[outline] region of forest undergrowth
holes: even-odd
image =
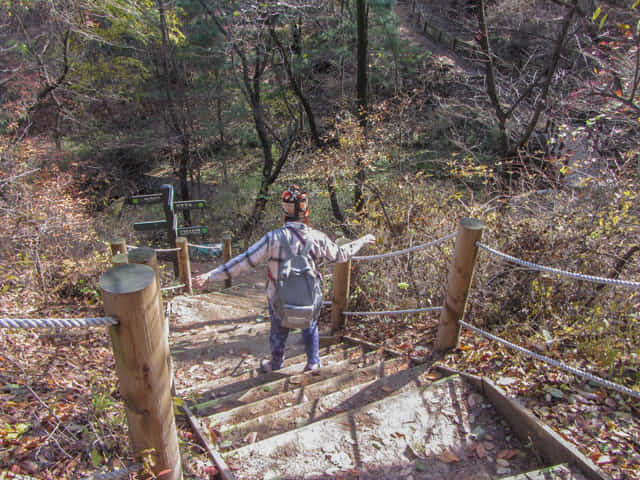
[[[461,217],[474,217],[484,221],[483,244],[528,261],[575,272],[629,280],[640,279],[640,263],[637,251],[638,200],[631,173],[628,181],[602,182],[577,188],[520,188],[516,195],[477,186],[479,172],[451,173],[457,180],[443,180],[423,173],[409,174],[388,167],[369,179],[379,193],[371,195],[364,215],[350,213],[349,227],[355,235],[373,231],[378,241],[366,253],[384,253],[435,240],[455,231]],[[74,478],[101,468],[120,469],[131,460],[126,447],[126,426],[106,333],[102,328],[89,331],[4,331],[2,337],[2,391],[0,468],[41,478]],[[48,166],[38,170],[47,145],[31,142],[28,148],[10,151],[14,166],[6,173],[32,171],[27,182],[22,177],[2,184],[2,261],[0,273],[0,314],[4,317],[80,317],[102,315],[96,281],[108,267],[107,244],[95,232],[119,228],[127,217],[82,201],[85,169],[81,164],[62,170]],[[637,390],[639,383],[640,295],[635,290],[571,280],[509,264],[480,251],[465,320],[521,346]],[[446,365],[495,380],[615,479],[636,478],[640,468],[640,402],[540,363],[463,329],[459,347],[442,360]],[[389,259],[353,262],[350,308],[358,311],[403,309],[441,305],[454,243],[452,239],[436,246]],[[430,354],[439,314],[428,314],[348,318],[346,333],[420,357]],[[312,178],[293,173],[280,182],[306,181],[311,195],[314,225],[336,238],[342,229],[330,219],[328,197]],[[187,475],[213,475],[184,422],[179,425]],[[279,216],[275,199],[265,214],[260,231],[278,226]]]
[[[266,209],[251,238],[237,238],[237,250],[281,222],[277,193],[289,183],[303,183],[311,196],[312,224],[333,237],[373,233],[378,241],[363,254],[385,253],[436,240],[456,231],[460,218],[473,217],[485,222],[482,243],[512,256],[562,270],[633,281],[640,281],[640,200],[636,118],[595,102],[583,88],[558,101],[559,116],[537,140],[543,152],[532,149],[525,168],[498,178],[502,166],[494,165],[498,132],[482,85],[446,58],[434,58],[422,44],[393,65],[397,73],[410,68],[413,75],[396,75],[373,80],[379,102],[370,106],[368,138],[363,138],[354,116],[342,113],[343,104],[318,93],[318,107],[329,136],[320,148],[312,148],[301,139],[271,190]],[[82,317],[103,315],[96,281],[109,267],[108,240],[122,236],[131,244],[166,246],[163,235],[135,235],[130,227],[134,221],[158,219],[159,209],[136,210],[124,203],[124,195],[135,192],[135,179],[98,156],[59,153],[51,139],[33,134],[16,144],[0,136],[0,317]],[[0,470],[47,480],[82,477],[98,470],[119,470],[133,460],[128,450],[123,402],[119,394],[108,337],[103,327],[89,330],[41,331],[3,329],[0,333]],[[464,320],[516,344],[640,392],[640,291],[577,281],[511,264],[480,251]],[[459,346],[441,360],[446,365],[494,380],[616,480],[640,478],[640,402],[553,368],[463,329]],[[394,258],[353,262],[349,309],[356,311],[407,309],[442,305],[454,240]],[[239,149],[218,152],[198,167],[210,207],[194,221],[208,225],[212,233],[199,241],[218,241],[224,231],[240,232],[260,184],[260,157],[254,136],[237,133],[252,130],[246,111],[228,132],[226,141]],[[420,357],[430,355],[439,317],[438,312],[417,315],[350,317],[345,327],[348,334]],[[216,478],[202,449],[196,444],[182,417],[177,417],[186,478]],[[351,208],[355,182],[354,159],[366,168],[366,207],[361,214]],[[333,218],[326,182],[332,175],[347,222],[342,225]],[[605,160],[602,165],[576,165],[567,152],[577,145]],[[494,22],[527,15],[516,1],[509,15],[494,11]],[[336,71],[327,67],[326,77],[317,76],[317,85],[335,85]],[[617,118],[616,127],[607,132],[603,115]],[[176,165],[166,161],[161,172],[173,176]],[[211,145],[194,144],[199,155]],[[331,292],[330,268],[324,288]],[[603,48],[618,49],[616,43],[605,42]],[[591,171],[575,181],[577,170]],[[115,108],[127,112],[124,101]]]

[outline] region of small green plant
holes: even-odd
[[[112,393],[116,390],[114,389],[109,392],[99,392],[94,394],[91,399],[92,406],[96,415],[97,416],[105,413],[109,407],[114,406],[114,401],[112,397]]]

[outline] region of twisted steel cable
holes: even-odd
[[[356,256],[352,257],[352,261],[369,260],[383,258],[404,254],[421,249],[437,245],[454,237],[457,235],[457,232],[453,232],[443,237],[433,241],[405,249],[397,251],[390,252],[382,254],[366,256]]]
[[[11,328],[15,329],[22,328],[62,328],[85,327],[116,325],[120,322],[114,317],[95,317],[93,318],[41,318],[37,319],[31,318],[0,318],[0,328]]]
[[[494,255],[511,262],[530,268],[537,270],[564,276],[575,279],[604,284],[608,284],[625,287],[636,288],[640,288],[640,282],[636,282],[582,274],[540,265],[517,258],[491,248],[479,242],[476,242],[476,246]]]
[[[391,315],[398,314],[415,313],[435,311],[440,311],[444,308],[441,306],[437,306],[435,307],[431,307],[412,309],[402,310],[380,311],[358,312],[343,312],[342,314],[346,316],[361,316],[384,315]]]
[[[211,250],[215,249],[216,250],[220,250],[220,246],[211,246],[199,245],[188,243],[188,246],[191,247],[206,249],[211,249]]]
[[[169,248],[159,249],[155,249],[153,250],[157,253],[167,253],[178,252],[182,249],[175,247],[177,248]]]
[[[515,350],[530,356],[536,359],[563,370],[598,384],[625,394],[640,400],[640,392],[608,380],[602,378],[580,369],[567,365],[564,363],[543,355],[537,353],[515,344],[490,333],[473,326],[463,321],[458,322],[466,328],[491,340],[495,341]]]

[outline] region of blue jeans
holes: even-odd
[[[270,334],[271,362],[271,367],[275,370],[282,368],[285,357],[285,346],[290,329],[282,326],[281,321],[275,314],[270,302],[269,303],[269,310],[271,322]],[[307,364],[319,364],[319,338],[317,321],[314,321],[311,327],[302,330],[302,335],[305,347],[307,358]]]

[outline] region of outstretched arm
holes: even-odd
[[[331,262],[343,263],[347,261],[359,251],[364,246],[375,242],[375,236],[371,234],[368,234],[360,238],[344,245],[339,246],[333,242],[329,242],[324,256]]]
[[[266,258],[268,251],[268,233],[257,242],[251,246],[247,250],[215,269],[197,276],[193,278],[192,283],[195,288],[202,289],[210,282],[217,281],[222,281],[231,278],[251,269],[262,263]]]

